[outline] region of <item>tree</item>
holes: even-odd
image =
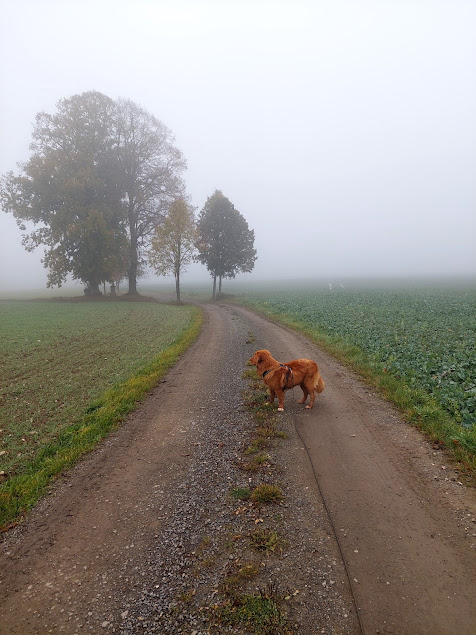
[[[9,173],[3,177],[0,186],[0,199],[4,211],[13,213],[20,228],[26,232],[25,222],[32,222],[38,228],[23,236],[23,244],[29,252],[42,244],[46,246],[43,264],[49,269],[47,286],[62,285],[68,274],[85,284],[89,293],[99,293],[99,284],[105,280],[112,280],[111,261],[110,254],[121,249],[126,239],[125,228],[125,211],[120,180],[117,137],[114,124],[116,111],[114,102],[99,92],[91,91],[62,100],[57,104],[57,112],[52,115],[42,112],[37,115],[30,149],[34,152],[29,161],[22,165],[20,174]]]
[[[193,210],[184,199],[177,199],[171,204],[168,215],[162,225],[157,227],[151,241],[151,246],[149,252],[149,262],[159,276],[173,274],[175,278],[177,303],[181,301],[180,294],[180,277],[192,260],[196,249],[197,231]]]
[[[0,184],[0,201],[5,211],[13,213],[19,226],[26,232],[25,221],[40,227],[23,236],[23,244],[31,251],[41,244],[48,247],[42,264],[49,268],[48,286],[61,285],[69,274],[85,283],[89,293],[99,293],[99,282],[123,277],[125,266],[129,280],[129,293],[137,294],[137,279],[144,263],[141,254],[156,227],[164,220],[170,203],[185,190],[180,176],[185,167],[185,161],[181,153],[173,144],[173,136],[163,123],[131,101],[125,100],[114,101],[100,93],[93,91],[59,101],[57,114],[40,113],[37,117],[31,147],[33,154],[18,176],[8,172]],[[124,249],[128,247],[128,262],[124,266]]]
[[[197,245],[199,252],[198,259],[206,265],[213,278],[213,299],[216,299],[216,289],[217,277],[219,281],[219,294],[221,294],[222,278],[234,278],[238,272],[252,272],[256,258],[256,251],[254,247],[254,231],[249,229],[247,222],[240,212],[236,210],[231,202],[217,189],[213,195],[208,198],[199,216],[198,225],[199,239]]]
[[[168,209],[172,201],[184,194],[184,185],[180,175],[186,169],[186,163],[182,154],[174,145],[174,139],[169,129],[155,117],[130,100],[119,100],[118,105],[118,128],[120,140],[120,159],[125,198],[130,245],[129,280],[129,294],[137,294],[137,281],[142,251],[146,246],[157,226],[163,223]]]

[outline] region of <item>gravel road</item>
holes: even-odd
[[[241,565],[251,560],[248,536],[259,526],[276,530],[282,538],[281,550],[254,559],[259,572],[248,583],[250,594],[262,589],[281,598],[288,632],[296,635],[377,633],[422,634],[476,633],[476,499],[474,490],[465,486],[440,452],[434,449],[354,376],[299,335],[237,306],[204,305],[206,320],[202,335],[121,429],[53,486],[50,493],[34,510],[26,523],[5,535],[0,552],[0,633],[185,633],[189,634],[254,632],[238,625],[215,626],[214,609],[223,599],[226,582]],[[254,424],[243,404],[247,381],[242,377],[248,357],[258,348],[268,348],[278,360],[307,357],[317,360],[327,386],[310,412],[297,403],[300,390],[289,391],[280,424],[288,438],[274,442],[269,464],[255,474],[239,467]],[[253,486],[267,481],[280,484],[285,496],[281,505],[257,507],[231,498],[232,488]]]

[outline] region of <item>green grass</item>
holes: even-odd
[[[213,609],[213,616],[215,623],[220,626],[246,625],[248,632],[254,633],[258,635],[277,635],[285,632],[286,624],[286,619],[280,605],[282,600],[274,594],[262,590],[259,594],[239,594],[224,603],[216,605]]]
[[[253,502],[258,504],[263,503],[280,503],[283,498],[283,494],[281,489],[276,485],[268,483],[264,483],[259,485],[252,491],[251,495],[251,499]]]
[[[241,302],[307,335],[320,346],[359,374],[401,410],[407,420],[423,430],[431,439],[441,441],[470,472],[476,473],[476,358],[475,351],[476,325],[476,291],[466,288],[384,289],[316,290],[311,293],[308,289],[252,293],[239,299]]]
[[[7,478],[0,485],[0,528],[13,522],[34,505],[53,477],[72,465],[124,419],[167,372],[200,332],[203,317],[199,310],[191,307],[176,307],[150,303],[9,303],[1,303],[3,356],[2,363],[3,384],[1,394],[2,416],[0,428],[0,470],[5,472]]]
[[[242,487],[238,487],[234,489],[233,489],[231,493],[232,498],[236,500],[248,500],[251,496],[251,491],[247,488]]]
[[[284,439],[287,435],[276,427],[278,421],[276,407],[270,404],[267,391],[262,381],[258,376],[255,369],[248,368],[243,373],[243,378],[248,380],[248,389],[244,394],[246,408],[251,414],[256,427],[248,445],[242,454],[248,460],[243,460],[240,464],[241,469],[251,472],[255,472],[270,465],[270,456],[267,450],[271,447],[271,440],[277,438]]]
[[[220,584],[220,590],[225,596],[234,597],[239,593],[242,586],[256,577],[259,573],[259,567],[254,563],[244,563],[240,562],[235,564],[233,572],[225,578],[222,584]]]
[[[247,462],[242,462],[241,467],[244,470],[252,472],[260,469],[260,468],[269,466],[270,456],[267,452],[260,452],[258,453],[254,453],[250,460]]]
[[[250,545],[252,548],[261,552],[269,553],[274,551],[282,546],[282,539],[275,530],[267,529],[256,529],[250,536]]]

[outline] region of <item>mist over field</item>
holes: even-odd
[[[360,278],[475,280],[476,264],[476,4],[465,0],[415,0],[411,2],[343,1],[250,2],[121,0],[19,1],[3,5],[0,35],[2,60],[0,122],[0,174],[17,170],[17,163],[28,160],[33,122],[38,111],[54,112],[57,101],[90,90],[135,101],[170,127],[189,166],[184,176],[191,201],[198,211],[215,189],[220,189],[243,215],[254,232],[258,257],[253,272],[225,282],[224,291],[250,281],[313,279],[336,285]],[[21,233],[12,217],[0,211],[0,291],[46,288],[46,272],[41,263],[41,249],[28,254],[21,245]],[[183,285],[209,284],[210,276],[203,265],[194,264],[183,278]],[[172,281],[149,276],[142,284],[168,284]],[[82,294],[82,284],[72,288]]]

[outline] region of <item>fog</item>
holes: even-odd
[[[223,191],[255,231],[258,257],[253,274],[244,274],[240,279],[383,276],[475,275],[476,263],[476,4],[471,0],[337,0],[253,1],[65,0],[3,0],[0,30],[1,68],[0,173],[16,169],[17,162],[28,160],[34,117],[40,111],[54,112],[57,101],[88,90],[98,90],[113,98],[130,98],[162,120],[172,131],[189,164],[185,179],[193,204],[200,209],[216,188]],[[0,288],[44,287],[47,279],[38,253],[27,254],[21,246],[21,233],[12,218],[1,211]],[[184,281],[207,277],[205,267],[194,265]]]

